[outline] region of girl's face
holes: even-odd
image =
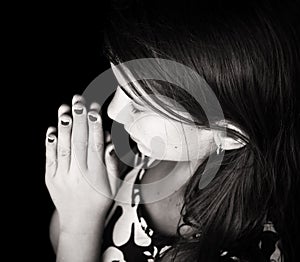
[[[174,120],[154,111],[140,98],[133,93],[128,86],[121,86],[119,85],[111,102],[108,107],[108,116],[112,119],[124,125],[125,129],[133,140],[137,143],[138,149],[145,155],[158,160],[181,161],[188,161],[207,158],[210,153],[216,149],[214,141],[213,135],[211,130],[200,129],[195,126],[190,125]],[[170,116],[170,114],[152,100],[150,95],[144,92],[138,82],[133,82],[147,100],[153,101],[153,105],[165,113]],[[119,82],[121,82],[122,76],[112,64],[113,72]],[[175,112],[187,117],[189,113],[180,111]],[[168,103],[167,98],[163,99]]]

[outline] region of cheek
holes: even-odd
[[[166,154],[167,160],[180,161],[189,161],[199,159],[205,159],[211,154],[214,143],[213,135],[211,131],[207,130],[200,130],[195,128],[184,126],[181,130],[180,135],[176,135],[177,140],[172,144],[167,144],[166,149],[167,153]]]
[[[160,116],[154,113],[150,113],[148,114],[144,114],[136,118],[134,122],[130,126],[130,133],[136,137],[142,138],[145,143],[149,144],[154,142],[163,144],[178,145],[178,142],[183,140],[184,136],[182,128],[179,123],[174,122]]]
[[[163,160],[184,161],[203,158],[207,157],[210,153],[213,142],[213,136],[211,131],[207,130],[200,130],[194,127],[183,125],[177,122],[168,120],[159,116],[151,115],[139,117],[131,127],[132,134],[136,137],[141,139],[142,143],[138,144],[139,149],[148,156]]]
[[[213,132],[210,130],[202,130],[196,129],[198,130],[192,131],[189,130],[186,132],[187,136],[187,142],[183,144],[183,150],[187,152],[192,159],[203,159],[207,157],[212,153],[215,143],[214,144],[214,139]]]
[[[140,151],[149,156],[158,159],[163,159],[164,155],[166,155],[169,150],[168,148],[172,143],[172,146],[176,146],[176,141],[178,141],[174,135],[175,134],[179,135],[179,133],[173,125],[168,120],[161,117],[154,113],[150,113],[148,114],[144,113],[137,117],[136,117],[135,121],[131,124],[128,131],[131,135],[139,140],[137,143]]]

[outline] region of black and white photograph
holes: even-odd
[[[17,214],[11,244],[14,248],[9,261],[105,262],[294,262],[299,261],[299,238],[300,114],[300,6],[297,0],[249,0],[245,1],[221,0],[187,0],[183,1],[157,0],[107,0],[93,5],[87,2],[60,5],[41,3],[24,15],[23,34],[19,38],[17,51],[27,56],[18,63],[27,76],[19,87],[24,106],[13,103],[12,107],[18,107],[18,117],[23,124],[18,129],[22,153],[16,153],[26,164],[13,163],[16,169],[11,176],[22,189],[12,207]],[[9,190],[8,198],[15,193]],[[18,254],[22,259],[14,260]]]

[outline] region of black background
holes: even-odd
[[[2,199],[1,212],[3,220],[1,224],[2,254],[6,261],[55,261],[49,238],[49,223],[54,207],[44,182],[45,149],[44,145],[45,135],[48,126],[57,126],[57,108],[64,103],[70,104],[73,95],[82,93],[89,83],[102,72],[109,68],[109,64],[102,54],[102,33],[103,21],[107,14],[107,2],[112,0],[106,0],[94,5],[84,2],[66,4],[42,1],[22,4],[12,1],[11,6],[2,8],[3,17],[1,41],[2,47],[1,58],[7,58],[3,64],[4,72],[1,85],[2,97],[2,145],[7,145],[7,150],[2,146],[2,158],[1,187]]]
[[[55,261],[49,238],[49,223],[54,207],[44,182],[45,149],[44,143],[47,126],[57,126],[57,108],[64,103],[70,104],[74,94],[81,94],[92,80],[109,67],[109,62],[102,55],[103,36],[102,34],[103,20],[107,13],[107,4],[103,2],[97,6],[79,4],[65,5],[48,3],[39,4],[18,6],[18,10],[11,15],[8,21],[11,25],[9,32],[13,54],[9,59],[13,72],[7,87],[10,94],[4,97],[9,103],[7,116],[15,124],[11,131],[8,126],[6,133],[11,134],[16,145],[9,147],[14,149],[11,155],[9,149],[7,155],[11,156],[13,171],[9,173],[11,180],[7,188],[9,193],[5,193],[5,216],[8,220],[9,226],[4,223],[2,228],[8,230],[8,236],[5,242],[11,250],[4,252],[9,254],[9,261]]]

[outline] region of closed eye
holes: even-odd
[[[135,114],[139,113],[144,112],[144,111],[137,108],[132,104],[134,103],[130,103],[131,107],[131,112],[133,112]]]

